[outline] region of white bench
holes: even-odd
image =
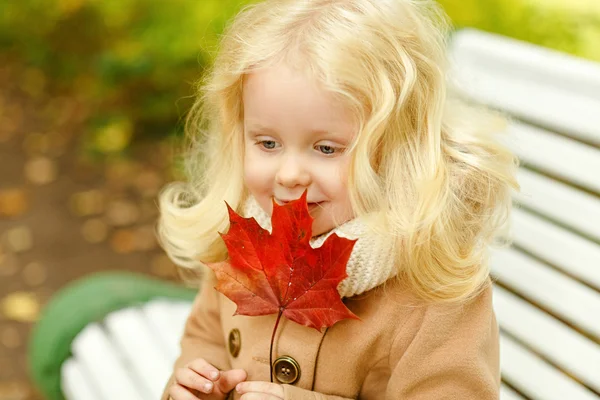
[[[494,253],[491,262],[495,279],[494,303],[501,329],[502,400],[528,399],[584,400],[600,398],[600,83],[600,66],[596,64],[528,44],[471,30],[457,32],[452,42],[451,54],[456,67],[454,73],[464,95],[474,100],[510,113],[515,118],[510,126],[511,144],[523,163],[518,176],[523,191],[515,197],[514,226],[514,247]],[[158,399],[178,351],[178,341],[190,304],[157,299],[142,306],[114,312],[101,323],[90,324],[77,336],[72,346],[72,357],[62,365],[62,388],[68,400]]]
[[[503,380],[502,399],[599,399],[600,390],[600,65],[528,44],[475,31],[465,30],[457,34],[452,43],[452,56],[456,82],[466,97],[511,114],[514,119],[509,128],[511,146],[522,161],[518,177],[522,190],[515,198],[513,221],[514,244],[511,249],[495,252],[491,259],[493,275],[497,280],[494,292],[494,304],[501,329],[501,363]]]
[[[102,323],[90,323],[75,339],[72,345],[72,357],[62,364],[61,383],[65,397],[69,400],[103,400],[116,399],[139,400],[156,400],[160,398],[166,383],[172,372],[172,367],[179,353],[179,339],[183,332],[183,327],[192,303],[167,299],[156,298],[143,305],[123,309],[109,314]]]

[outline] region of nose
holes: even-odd
[[[306,164],[301,158],[293,154],[285,155],[283,154],[279,168],[276,175],[276,182],[284,187],[293,188],[298,186],[307,187],[311,184],[311,177]]]

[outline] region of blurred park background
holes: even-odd
[[[229,17],[251,0],[4,0],[0,2],[0,400],[42,399],[28,381],[26,355],[28,335],[46,301],[68,282],[97,271],[112,269],[137,271],[167,280],[178,280],[177,271],[158,246],[153,233],[157,215],[156,194],[166,182],[181,178],[180,159],[183,120],[192,100],[194,85],[215,54],[219,34]],[[440,0],[457,28],[469,26],[514,37],[600,62],[600,0]]]

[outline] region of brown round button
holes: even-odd
[[[283,356],[276,359],[273,365],[274,376],[277,380],[279,382],[283,384],[292,384],[296,382],[300,377],[300,367],[296,360],[291,357],[287,356]]]
[[[228,346],[230,354],[234,357],[234,358],[238,356],[241,349],[241,336],[240,331],[236,328],[235,328],[230,331],[228,341]]]

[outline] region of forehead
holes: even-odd
[[[255,123],[277,130],[296,130],[300,128],[316,131],[354,132],[355,128],[354,118],[349,109],[331,93],[325,90],[316,79],[307,74],[290,67],[284,63],[267,67],[248,74],[245,78],[243,88],[244,121],[246,125]]]

